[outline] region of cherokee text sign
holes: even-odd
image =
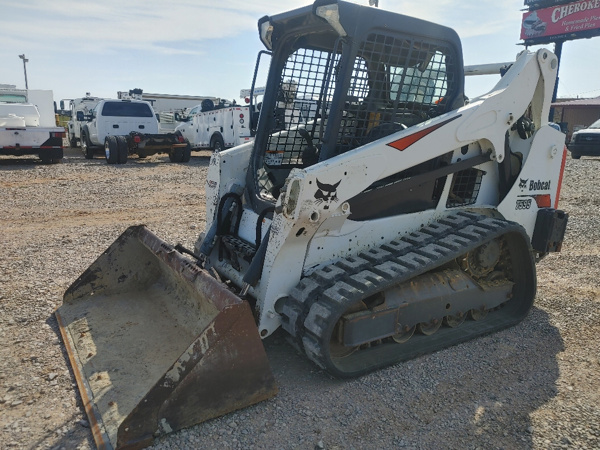
[[[592,37],[600,34],[600,0],[584,0],[527,12],[524,13],[521,30],[521,37],[527,45],[548,43],[560,40],[567,40]]]

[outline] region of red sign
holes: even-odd
[[[528,44],[546,43],[558,40],[567,40],[594,36],[600,34],[600,0],[584,0],[532,11],[524,12],[521,30],[521,38]]]

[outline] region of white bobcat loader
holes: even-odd
[[[141,225],[127,229],[67,291],[57,316],[98,447],[134,448],[149,445],[155,437],[276,395],[276,388],[261,342],[281,326],[310,360],[337,377],[352,377],[520,323],[531,307],[536,293],[536,260],[561,248],[568,215],[557,209],[565,158],[564,135],[547,124],[558,58],[547,50],[521,53],[490,93],[465,103],[461,42],[454,30],[432,23],[343,1],[319,0],[312,5],[259,20],[260,37],[272,59],[254,142],[213,154],[207,177],[207,228],[192,251],[167,244]],[[316,114],[301,122],[286,123],[280,111],[281,98],[293,83],[295,99],[316,102]]]

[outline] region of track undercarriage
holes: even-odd
[[[358,376],[378,368],[438,350],[516,324],[524,318],[532,305],[536,290],[534,262],[526,233],[519,224],[471,213],[461,212],[446,217],[402,238],[320,269],[305,277],[291,293],[283,308],[283,327],[313,362],[338,377]]]

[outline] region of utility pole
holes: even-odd
[[[25,54],[21,54],[23,55],[19,55],[19,58],[23,60],[24,72],[25,81],[25,85],[26,89],[28,89],[28,85],[26,67],[26,63],[29,61],[26,57],[25,59]]]

